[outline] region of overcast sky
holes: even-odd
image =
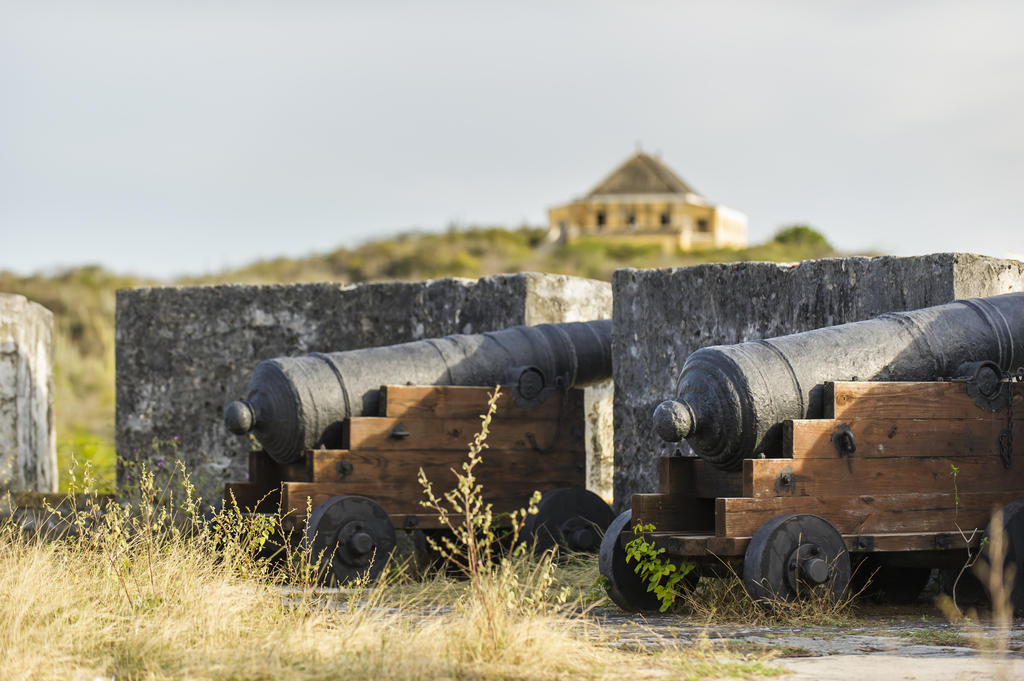
[[[85,262],[158,277],[214,271],[265,257],[321,252],[414,228],[443,229],[449,224],[546,224],[546,208],[584,193],[642,144],[705,196],[749,215],[751,241],[764,240],[785,223],[809,222],[845,251],[872,249],[899,254],[957,250],[1024,258],[1024,2],[499,2],[209,2],[0,0],[0,268],[24,273]]]

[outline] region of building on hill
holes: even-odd
[[[665,250],[729,247],[742,248],[747,245],[747,217],[742,213],[710,202],[690,187],[658,158],[639,151],[610,174],[585,196],[549,210],[549,239],[565,243],[580,237],[595,237],[661,244]]]

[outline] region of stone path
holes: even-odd
[[[951,624],[931,605],[922,601],[912,606],[892,607],[878,606],[862,607],[850,626],[776,626],[702,625],[677,615],[644,615],[624,613],[613,606],[593,609],[587,614],[615,644],[630,649],[711,644],[739,652],[770,652],[777,656],[772,663],[789,671],[783,679],[798,681],[976,681],[992,679],[998,681],[1024,681],[1024,618],[1017,618],[1011,627],[1009,649],[1004,655],[990,652],[999,632],[988,626]],[[344,589],[322,589],[328,593],[345,593]],[[430,617],[439,611],[422,612],[422,617]],[[281,589],[287,599],[293,590]]]
[[[1024,619],[1016,619],[1010,633],[1010,652],[1000,657],[986,651],[997,634],[991,627],[961,627],[944,622],[938,616],[905,609],[902,614],[884,610],[859,616],[855,625],[848,627],[788,627],[717,625],[699,626],[675,616],[661,615],[626,615],[610,607],[593,612],[594,616],[608,634],[625,646],[655,647],[692,644],[705,639],[712,644],[739,650],[770,650],[778,654],[777,664],[791,671],[787,679],[833,681],[873,681],[877,679],[919,679],[923,681],[952,681],[983,679],[1024,680]]]

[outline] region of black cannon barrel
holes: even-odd
[[[763,340],[703,348],[689,355],[677,381],[674,399],[660,404],[654,415],[655,430],[664,440],[674,442],[685,438],[697,454],[720,469],[733,470],[742,467],[742,460],[759,454],[778,455],[783,420],[822,417],[824,381],[861,380],[887,381],[924,380],[957,376],[962,364],[990,360],[1005,372],[1024,365],[1024,292],[966,300],[914,311],[884,314],[874,319]]]
[[[254,434],[271,457],[282,464],[297,460],[305,449],[340,446],[341,422],[349,416],[378,415],[379,387],[386,384],[447,385],[492,385],[514,383],[517,400],[528,405],[541,401],[554,391],[605,380],[611,377],[611,320],[513,327],[499,331],[470,335],[457,335],[374,348],[271,359],[258,364],[251,378],[247,398],[227,405],[224,418],[229,429],[236,434]]]

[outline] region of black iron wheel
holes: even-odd
[[[527,517],[520,538],[527,546],[534,546],[537,552],[555,549],[577,553],[594,553],[598,551],[605,532],[615,516],[608,504],[595,494],[583,488],[574,487],[551,490],[543,494],[538,505],[538,512]]]
[[[326,583],[343,584],[365,577],[374,580],[381,574],[396,543],[396,535],[389,516],[377,503],[366,497],[351,495],[333,496],[315,508],[308,521],[305,538],[313,560],[319,562],[322,580]]]
[[[659,610],[660,603],[655,594],[647,590],[646,585],[634,569],[635,565],[627,564],[625,551],[619,541],[620,533],[631,525],[631,511],[627,510],[614,519],[607,528],[600,545],[599,558],[599,570],[604,579],[604,586],[611,600],[623,610],[647,612]]]
[[[852,577],[851,591],[856,595],[866,597],[881,603],[904,605],[914,603],[928,584],[932,570],[928,567],[919,567],[890,564],[884,556],[868,554],[859,564]]]
[[[743,579],[746,590],[754,600],[766,604],[776,601],[790,601],[817,595],[832,599],[841,598],[846,592],[850,582],[851,568],[850,559],[845,543],[833,526],[820,517],[809,514],[785,514],[777,517],[762,525],[754,534],[744,556]]]
[[[1004,577],[1012,573],[1013,580],[1004,584],[1004,589],[1009,595],[1009,600],[1015,614],[1024,614],[1024,500],[1010,502],[1002,508],[1002,533],[1005,555],[1003,563]],[[989,553],[994,545],[992,538],[996,529],[991,522],[986,529],[984,546],[979,577],[987,593],[991,590],[987,573],[991,560]],[[988,593],[990,599],[998,594]]]

